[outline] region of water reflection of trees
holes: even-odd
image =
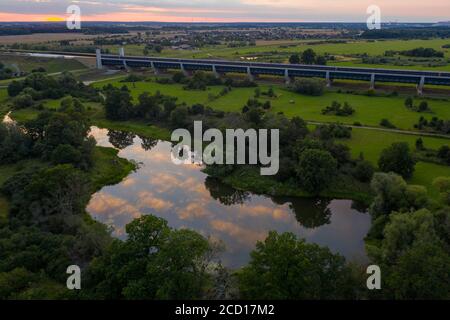
[[[294,213],[298,222],[305,228],[316,228],[326,224],[330,224],[331,220],[332,210],[328,207],[331,201],[326,199],[297,198],[273,198],[272,200],[276,203],[282,205],[289,202],[289,207]]]
[[[121,150],[126,148],[126,147],[130,146],[134,143],[134,139],[136,135],[132,133],[124,131],[110,130],[109,130],[108,134],[107,134],[109,138],[109,142],[116,148]]]
[[[139,136],[142,142],[141,141],[141,146],[145,151],[149,151],[153,148],[158,144],[158,140],[156,139],[145,137],[143,137]]]
[[[205,181],[205,185],[206,189],[210,192],[211,197],[223,204],[229,206],[236,204],[242,204],[251,197],[249,192],[237,190],[227,185],[222,183],[216,179],[211,177],[207,177]]]

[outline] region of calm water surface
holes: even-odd
[[[258,240],[264,240],[269,230],[290,231],[310,242],[329,247],[333,252],[339,253],[351,260],[366,262],[366,257],[363,240],[370,227],[370,216],[350,200],[303,199],[295,198],[275,198],[239,191],[222,184],[201,172],[201,167],[194,165],[173,165],[170,156],[171,144],[167,142],[137,137],[129,133],[110,131],[93,127],[91,132],[100,146],[114,147],[120,150],[119,156],[136,161],[140,164],[140,168],[117,185],[105,187],[93,196],[87,208],[88,212],[96,219],[114,228],[113,235],[125,239],[125,225],[133,219],[145,214],[152,214],[166,219],[171,227],[192,229],[223,242],[226,248],[221,256],[223,264],[229,267],[239,267],[249,262],[249,254]]]

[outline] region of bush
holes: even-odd
[[[185,82],[187,78],[185,74],[182,72],[176,72],[172,77],[173,82],[178,83],[183,83]]]
[[[73,163],[75,164],[80,162],[82,157],[81,156],[81,152],[72,146],[67,144],[61,144],[54,149],[51,155],[51,161],[55,164],[69,164]]]
[[[315,78],[303,78],[305,79],[300,79],[295,81],[293,85],[291,86],[291,90],[298,93],[314,96],[318,96],[323,95],[325,88],[326,85],[324,80]]]
[[[307,149],[300,154],[297,170],[297,174],[301,187],[311,193],[317,194],[328,186],[332,178],[336,174],[337,166],[337,162],[328,151],[313,149]]]
[[[13,103],[15,109],[20,109],[27,108],[32,106],[34,102],[32,96],[28,94],[21,94],[14,98]]]
[[[389,120],[384,118],[380,122],[380,126],[388,128],[395,129],[396,127],[396,126],[392,124]]]
[[[347,116],[353,115],[352,114],[356,111],[346,102],[345,102],[343,107],[338,101],[333,101],[331,106],[327,106],[326,108],[322,110],[322,114],[327,115]]]
[[[354,169],[353,174],[355,178],[362,182],[367,182],[371,181],[375,171],[374,167],[369,161],[363,160],[359,160],[361,161],[358,161]]]
[[[416,161],[413,157],[410,151],[408,143],[402,142],[400,143],[394,143],[389,147],[383,150],[380,156],[378,163],[379,168],[384,172],[393,172],[398,174],[405,178],[410,178],[413,174]]]
[[[404,104],[408,109],[412,109],[413,107],[413,99],[411,97],[407,97],[405,100]]]
[[[179,128],[185,128],[187,124],[188,120],[188,108],[185,106],[178,106],[171,112],[170,117],[170,121],[173,126]]]
[[[349,127],[344,126],[339,124],[333,124],[324,125],[320,125],[316,127],[316,132],[321,140],[328,140],[336,138],[337,139],[350,139],[351,137],[352,129]]]
[[[420,112],[427,112],[431,111],[427,102],[426,101],[422,101],[419,105],[418,110]]]

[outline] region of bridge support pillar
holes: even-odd
[[[190,76],[191,74],[190,72],[185,69],[184,64],[180,64],[180,68],[182,72],[185,76]]]
[[[419,84],[417,86],[417,91],[418,95],[422,95],[423,91],[423,88],[425,84],[425,77],[421,77]]]
[[[326,87],[329,87],[327,88],[331,87],[331,82],[330,73],[328,70],[326,73]]]
[[[120,58],[124,58],[125,56],[125,52],[124,47],[120,47],[119,50],[119,56]],[[128,69],[128,67],[125,59],[123,59],[123,64],[126,69]]]
[[[160,73],[159,69],[155,67],[155,65],[153,61],[151,61],[151,68],[153,71],[155,75],[159,75]]]
[[[291,84],[292,80],[292,78],[289,74],[289,70],[287,69],[285,69],[285,81],[286,85],[287,85]]]
[[[370,86],[370,90],[374,90],[375,88],[375,74],[373,74],[371,75]]]
[[[103,68],[102,63],[101,49],[97,48],[96,51],[96,67],[97,69],[101,69]]]
[[[250,81],[254,81],[255,80],[255,76],[251,73],[251,68],[249,67],[247,67],[247,74],[248,78]]]
[[[212,71],[214,75],[216,78],[220,78],[220,74],[217,72],[216,65],[212,65]]]

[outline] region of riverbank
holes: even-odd
[[[136,164],[118,156],[118,150],[111,148],[96,146],[93,153],[93,167],[86,173],[91,183],[90,196],[105,186],[117,184],[130,174],[130,173],[136,169]],[[35,158],[28,159],[22,160],[13,164],[4,165],[0,165],[0,187],[10,178],[25,168],[32,166],[44,168],[50,164]],[[7,219],[9,208],[9,203],[8,199],[0,194],[0,222],[6,221]]]
[[[369,206],[373,199],[369,184],[356,181],[350,177],[340,174],[334,178],[329,187],[317,195],[311,194],[301,189],[294,182],[278,182],[275,178],[267,176],[260,176],[258,168],[249,166],[243,166],[233,171],[232,173],[225,176],[213,176],[207,168],[203,171],[209,175],[228,185],[238,190],[252,192],[256,194],[263,195],[281,197],[290,197],[311,198],[320,197],[332,199],[348,199],[357,201],[366,206]]]

